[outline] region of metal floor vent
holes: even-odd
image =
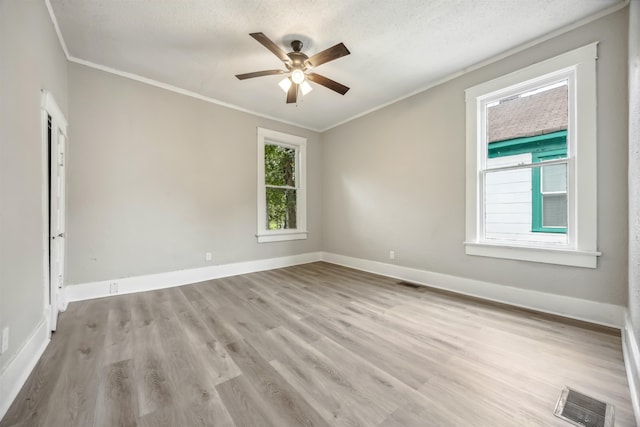
[[[567,421],[575,426],[584,427],[613,427],[614,423],[614,409],[613,405],[605,403],[566,387],[563,391],[557,404],[554,413],[558,417]]]

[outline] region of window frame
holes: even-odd
[[[466,109],[466,198],[465,251],[467,255],[484,256],[592,268],[597,268],[597,257],[602,254],[597,251],[597,174],[596,75],[597,41],[582,47],[467,89],[465,93]],[[569,111],[567,141],[568,178],[567,182],[568,204],[568,215],[567,244],[550,244],[526,242],[521,245],[510,242],[489,242],[484,239],[483,203],[484,193],[483,173],[488,151],[485,127],[486,104],[499,99],[564,79],[568,79],[568,103]]]
[[[544,201],[544,193],[542,189],[543,183],[543,168],[546,160],[553,160],[561,156],[563,159],[566,155],[566,149],[561,149],[557,150],[551,150],[547,152],[537,153],[532,153],[532,163],[543,163],[538,167],[532,168],[532,232],[557,233],[567,233],[567,227],[552,227],[544,225],[543,205]],[[560,192],[556,194],[564,194],[568,196],[566,189],[564,193]]]
[[[307,139],[302,137],[258,127],[257,132],[257,231],[256,235],[258,243],[299,240],[308,238],[306,211],[307,190],[306,179],[306,161]],[[296,180],[296,229],[269,230],[267,226],[267,207],[266,194],[267,186],[265,180],[265,144],[281,146],[294,149],[296,162],[295,168]]]

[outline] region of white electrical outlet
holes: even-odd
[[[4,353],[8,350],[9,344],[9,327],[5,327],[2,332],[2,340],[0,350],[0,354]]]
[[[212,261],[212,253],[210,252],[206,252],[205,255],[205,260],[208,261]]]
[[[395,251],[389,251],[389,259],[394,260],[395,260]]]
[[[113,282],[111,283],[110,284],[110,294],[117,294],[118,292],[118,284],[117,282]]]

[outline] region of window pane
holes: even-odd
[[[555,150],[565,150],[562,157],[566,156],[566,134],[568,123],[568,89],[566,80],[532,90],[503,98],[486,105],[486,134],[488,167],[494,167],[490,162],[500,157],[502,166],[511,166],[531,163],[533,154],[545,153]],[[525,158],[520,156],[527,153]]]
[[[543,227],[567,227],[567,199],[566,194],[547,194],[542,196]]]
[[[533,168],[526,167],[502,171],[487,171],[484,176],[484,240],[509,241],[515,244],[536,243],[554,243],[563,244],[567,242],[567,233],[559,233],[534,231],[534,196],[533,192],[535,176],[543,166],[537,166]],[[558,212],[559,208],[548,205],[550,215]],[[565,224],[566,222],[566,194],[561,194],[565,201]],[[555,223],[560,222],[556,218]]]
[[[296,151],[294,148],[286,148],[278,145],[270,144],[265,144],[265,184],[267,185],[296,187],[295,181],[296,177],[295,169]]]
[[[485,233],[487,238],[515,240],[528,240],[531,228],[531,174],[529,170],[524,169],[486,173],[485,182]]]
[[[566,192],[567,172],[567,164],[559,164],[555,165],[545,166],[541,168],[542,182],[542,193],[555,192]]]
[[[267,227],[269,230],[290,229],[297,229],[297,198],[296,190],[292,189],[274,188],[266,188],[267,215]]]

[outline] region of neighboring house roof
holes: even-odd
[[[488,142],[504,141],[516,138],[540,135],[567,129],[568,113],[567,103],[568,99],[567,85],[564,85],[547,91],[521,98],[516,98],[504,101],[499,104],[489,108],[487,112],[488,134]]]

